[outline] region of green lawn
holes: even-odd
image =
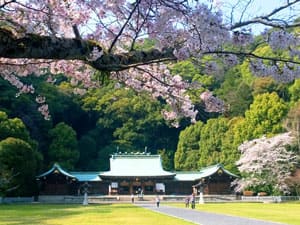
[[[164,225],[191,225],[193,224],[179,219],[166,216],[129,204],[111,204],[92,205],[84,206],[80,205],[46,204],[2,204],[0,207],[0,225],[84,225],[88,224],[97,225]],[[294,225],[300,225],[300,203],[286,203],[274,204],[252,203],[215,203],[213,204],[207,203],[202,205],[196,204],[196,210],[227,214],[260,219],[284,223]],[[180,204],[171,204],[180,207],[184,207],[184,203]]]
[[[78,225],[101,225],[176,225],[193,225],[191,223],[178,219],[153,212],[130,204],[94,205],[83,206],[81,205],[59,205],[55,204],[51,205],[37,204],[31,204],[25,205],[21,204],[1,205],[0,203],[0,225]]]
[[[294,225],[300,225],[300,202],[293,203],[215,203],[197,204],[195,209],[208,212],[220,213],[228,215],[234,215],[244,217],[253,218],[271,221]],[[173,204],[180,207],[184,207],[184,204]]]

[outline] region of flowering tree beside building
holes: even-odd
[[[270,194],[275,194],[282,193],[286,194],[290,193],[290,186],[288,185],[288,181],[299,162],[299,154],[297,151],[293,151],[292,145],[295,141],[295,138],[289,133],[283,133],[270,138],[263,137],[261,138],[248,141],[239,146],[239,150],[241,151],[241,157],[237,162],[238,168],[242,174],[242,178],[234,182],[237,191],[241,191],[247,189],[251,189],[257,191],[264,191]]]
[[[133,88],[138,91],[146,91],[155,98],[163,98],[170,107],[169,111],[163,111],[164,116],[168,119],[175,119],[182,116],[189,117],[194,122],[197,113],[187,93],[188,89],[198,87],[183,80],[179,75],[171,75],[166,63],[192,58],[195,64],[206,73],[220,73],[220,67],[231,67],[240,61],[247,59],[250,67],[254,74],[261,76],[273,76],[278,80],[286,82],[299,76],[300,52],[297,47],[299,43],[299,38],[296,34],[288,32],[289,28],[298,27],[300,23],[295,20],[299,14],[296,10],[300,0],[284,1],[273,10],[261,16],[246,17],[248,8],[253,1],[238,1],[241,5],[238,10],[243,13],[236,14],[237,5],[233,6],[229,15],[222,14],[220,1],[166,0],[137,0],[133,1],[117,0],[84,1],[78,0],[28,0],[24,1],[12,0],[0,0],[0,76],[19,89],[18,95],[22,93],[34,93],[35,89],[31,84],[23,83],[20,77],[31,75],[46,75],[48,82],[55,83],[55,74],[63,74],[68,77],[76,93],[83,94],[86,88],[97,87],[100,83],[95,81],[107,77]],[[216,98],[211,92],[207,91],[199,96],[208,111],[224,112],[224,103]],[[254,41],[250,26],[261,24],[270,29],[263,34],[261,39],[249,48]],[[46,119],[50,119],[45,98],[37,94],[36,102],[40,105],[39,109]],[[255,51],[255,47],[259,47],[269,45],[273,53],[267,56]],[[155,40],[155,47],[147,49],[142,48],[145,38]]]

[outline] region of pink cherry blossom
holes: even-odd
[[[291,175],[298,161],[298,157],[294,152],[287,149],[287,145],[291,145],[295,140],[291,133],[282,133],[284,134],[279,134],[271,138],[264,137],[245,142],[238,147],[241,152],[241,157],[237,162],[238,168],[244,176],[235,182],[236,190],[240,191],[252,186],[265,185],[272,185],[278,190],[286,194],[291,190],[286,181]]]
[[[92,0],[88,1],[76,0],[43,0],[1,1],[0,3],[0,77],[7,80],[14,86],[18,88],[19,93],[33,93],[35,88],[28,84],[23,84],[20,77],[31,75],[38,76],[48,74],[47,82],[55,84],[55,74],[64,74],[73,85],[75,93],[82,94],[89,88],[98,88],[99,84],[94,79],[99,73],[108,74],[111,78],[123,83],[139,91],[146,91],[155,98],[163,98],[170,106],[170,114],[162,113],[168,118],[180,117],[184,116],[189,117],[194,121],[197,113],[190,99],[186,90],[193,87],[175,74],[171,75],[166,65],[175,61],[192,58],[195,62],[205,67],[205,72],[220,76],[223,70],[220,66],[220,59],[229,67],[237,64],[241,58],[248,58],[253,74],[260,76],[272,76],[280,82],[289,82],[294,79],[300,77],[299,36],[288,32],[288,28],[299,26],[291,19],[298,15],[293,8],[299,5],[300,0],[284,1],[281,6],[261,16],[248,17],[245,21],[242,15],[237,21],[232,10],[230,15],[226,14],[227,10],[221,11],[224,6],[221,1],[155,0]],[[269,44],[274,51],[287,51],[286,57],[267,57],[248,52],[247,48],[254,40],[251,27],[260,24],[273,29],[266,32],[262,44]],[[224,103],[215,96],[206,94],[201,97],[208,111],[224,112]],[[138,50],[140,45],[147,37],[155,41],[155,51],[146,51]],[[276,16],[286,10],[290,10],[289,18],[277,20]],[[234,51],[227,52],[227,46],[235,46]]]

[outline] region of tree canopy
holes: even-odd
[[[76,132],[69,126],[62,122],[58,124],[48,132],[51,140],[51,143],[49,147],[49,153],[48,151],[50,165],[57,162],[65,168],[68,169],[72,169],[79,158],[78,143],[77,144]]]
[[[109,155],[117,151],[139,151],[145,149],[152,153],[161,154],[165,168],[183,170],[197,169],[213,163],[222,163],[231,170],[238,171],[235,162],[242,153],[236,148],[245,141],[265,135],[271,136],[284,131],[283,121],[289,111],[285,127],[297,132],[297,115],[299,96],[300,53],[299,48],[299,22],[300,0],[274,1],[273,9],[266,11],[252,10],[260,0],[219,1],[215,0],[104,0],[100,1],[60,0],[5,0],[0,3],[0,141],[6,149],[12,149],[21,139],[23,145],[39,151],[44,157],[44,169],[57,160],[68,169],[97,170],[108,170]],[[15,175],[7,170],[0,177],[5,182]]]
[[[11,178],[10,186],[13,187],[13,192],[9,193],[5,193],[8,190],[5,190],[4,194],[19,196],[25,195],[29,196],[37,192],[37,187],[35,181],[35,177],[40,168],[41,162],[41,156],[36,149],[32,148],[28,143],[20,139],[10,137],[0,141],[0,164],[4,167],[1,173],[5,174],[10,174]]]

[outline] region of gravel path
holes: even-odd
[[[187,221],[202,225],[285,225],[281,223],[271,222],[260,220],[254,219],[250,219],[234,216],[230,216],[219,214],[203,212],[198,210],[188,209],[162,205],[158,208],[153,204],[136,204],[147,209],[152,210],[156,212],[183,219]]]

